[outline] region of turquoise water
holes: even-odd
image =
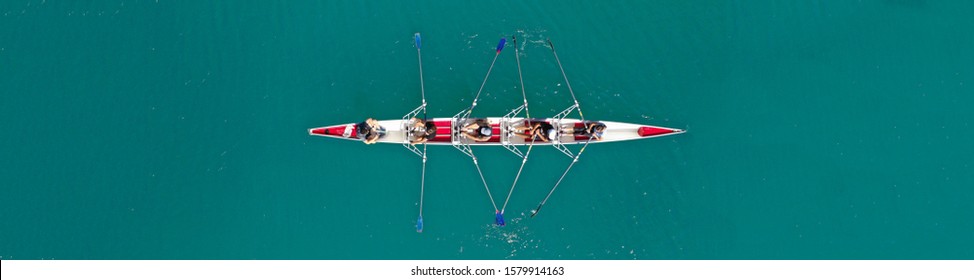
[[[836,259],[974,259],[974,128],[974,38],[973,1],[654,1],[565,4],[559,1],[462,3],[274,3],[256,0],[230,4],[188,1],[22,1],[0,1],[0,257],[4,259]],[[308,127],[354,122],[369,117],[395,120],[419,104],[419,83],[412,34],[422,32],[429,116],[451,116],[469,104],[485,73],[498,38],[519,32],[526,88],[533,116],[552,115],[572,104],[544,38],[553,39],[587,118],[687,128],[688,134],[642,141],[592,145],[535,219],[526,218],[571,161],[551,148],[535,149],[507,209],[508,227],[493,228],[493,209],[469,159],[450,147],[430,148],[424,211],[425,233],[414,232],[419,200],[420,160],[398,145],[372,145],[307,136]],[[497,116],[520,104],[513,53],[505,49],[498,60],[476,113]],[[476,149],[495,198],[502,204],[520,161],[502,148]]]

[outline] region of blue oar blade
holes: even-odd
[[[496,49],[496,52],[499,53],[501,52],[506,42],[506,40],[505,38],[501,38],[499,43]]]
[[[416,228],[418,233],[422,233],[423,231],[423,218],[420,216],[417,221],[417,223]]]
[[[504,226],[506,225],[504,219],[503,214],[499,211],[495,213],[495,221],[498,226]]]
[[[415,44],[417,49],[421,49],[421,40],[420,33],[415,33],[414,37],[415,41]]]

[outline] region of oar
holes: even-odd
[[[542,207],[560,184],[567,174],[578,160],[579,158],[591,141],[593,137],[590,137],[588,141],[587,140],[585,144],[575,156],[572,162],[553,187],[548,194],[544,199],[533,212],[531,215],[531,218],[535,217],[540,211]]]
[[[578,111],[581,119],[583,122],[585,119],[580,109],[578,101],[573,92],[573,90],[558,56],[553,44],[549,38],[547,42],[552,51],[561,72],[566,83],[568,89],[574,101],[574,105]]]
[[[423,159],[421,181],[421,199],[419,209],[419,216],[417,220],[417,224],[416,228],[418,233],[423,233],[423,217],[422,217],[424,197],[425,185],[425,173],[427,157],[426,156],[427,148],[426,150],[427,144],[423,142]]]
[[[423,163],[421,181],[421,198],[419,208],[419,216],[417,220],[416,229],[419,234],[423,231],[423,205],[425,186],[425,173],[427,157],[426,156],[426,144],[424,141],[422,159]],[[422,69],[421,48],[421,40],[420,33],[415,33],[414,38],[419,61],[419,69],[421,85],[422,103],[424,116],[423,120],[425,123],[426,117],[426,108],[425,92]]]
[[[526,98],[526,92],[524,86],[523,79],[519,57],[518,47],[516,37],[512,36],[514,42],[515,50],[515,55],[517,66],[519,78],[522,94],[523,103],[525,110],[526,117],[529,121],[530,119],[530,115]],[[526,124],[530,126],[530,120],[529,122]]]
[[[427,118],[425,106],[426,106],[425,93],[424,81],[422,68],[421,49],[421,38],[420,33],[415,33],[414,37],[415,45],[416,45],[419,62],[419,72],[421,85],[421,89],[423,109],[424,116],[423,120],[425,121]]]
[[[477,104],[477,102],[486,82],[489,77],[493,67],[506,42],[506,38],[501,38],[496,48],[495,56],[492,61],[487,73],[485,76],[483,81],[473,101],[472,105],[469,110],[472,111]]]
[[[536,139],[532,136],[532,140],[525,155],[522,157],[522,163],[512,184],[512,186],[497,218],[503,223],[503,215],[513,191],[517,184],[521,174],[531,152]],[[526,114],[527,122],[527,126],[531,127],[530,115],[526,98],[526,93],[524,86],[521,65],[520,67],[518,47],[516,39],[516,36],[512,36],[515,48],[515,55],[522,94],[523,102],[523,106]]]
[[[454,116],[455,124],[454,131],[458,131],[462,126],[466,117],[467,119],[477,105],[479,98],[496,62],[496,61],[506,42],[506,38],[501,38],[496,48],[495,55],[479,89],[473,100],[472,104],[469,108],[462,110]],[[495,222],[499,225],[503,226],[504,222],[496,203],[493,198],[490,189],[480,168],[476,157],[473,153],[468,144],[464,144],[455,144],[454,147],[471,157],[476,168],[495,211]]]

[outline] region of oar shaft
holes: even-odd
[[[557,188],[560,184],[564,178],[571,169],[573,166],[577,161],[577,155],[576,157],[571,163],[569,166],[563,173],[552,189],[550,191],[545,198],[541,203],[543,206]]]
[[[548,39],[547,42],[552,51],[560,70],[562,74],[568,89],[572,97],[576,107],[582,120],[584,121],[584,117],[580,108],[578,105],[578,101],[574,93],[571,85],[568,79],[565,71],[561,63],[554,46],[550,39]]]
[[[566,176],[567,174],[572,168],[586,148],[591,142],[591,137],[580,150],[579,153],[575,155],[572,162],[569,166],[563,173],[559,179],[554,186],[532,214],[531,217],[537,215],[541,208],[551,196]]]
[[[473,160],[473,161],[480,177],[482,180],[483,184],[491,202],[493,207],[495,210],[495,212],[499,212],[499,211],[493,198],[491,192],[477,161],[476,157],[474,155]]]
[[[426,146],[427,146],[424,142],[423,147],[423,153],[421,183],[421,194],[420,199],[421,197],[419,208],[419,212],[420,216],[422,216],[423,210],[424,196],[425,188],[425,180],[426,160],[427,162],[426,153]]]
[[[425,106],[426,103],[425,96],[425,91],[422,62],[421,49],[421,38],[419,33],[415,33],[415,42],[417,50],[419,65],[419,71],[421,86],[422,102]],[[424,111],[425,113],[425,109],[424,107]]]
[[[502,214],[507,206],[514,189],[516,186],[520,176],[527,161],[531,151],[532,151],[534,142],[535,142],[535,138],[533,138],[531,143],[522,161],[522,163],[518,171],[514,181],[505,201],[501,209]]]
[[[421,180],[421,190],[419,210],[419,216],[417,220],[417,232],[422,232],[424,227],[422,214],[423,212],[424,197],[425,187],[425,180],[426,160],[427,162],[426,153],[426,145],[424,142],[423,157],[422,171]]]
[[[522,69],[520,64],[518,47],[516,37],[512,36],[514,43],[515,56],[516,60],[519,78],[520,86],[522,93],[523,103],[525,111],[526,117],[528,119],[530,119],[530,115],[526,98],[526,93],[524,85],[522,73]]]
[[[469,110],[473,110],[476,106],[479,99],[479,97],[491,73],[493,67],[499,55],[499,51],[498,53],[496,53],[484,78],[477,93]]]
[[[491,63],[480,87],[477,92],[477,93],[469,110],[472,111],[476,106],[483,89],[491,73],[492,69],[496,62],[497,58],[501,52],[503,48],[506,43],[506,39],[502,38],[497,46],[495,55]]]

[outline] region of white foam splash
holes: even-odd
[[[528,227],[520,224],[523,219],[523,212],[521,216],[508,220],[506,226],[502,227],[494,225],[489,225],[485,226],[485,232],[479,241],[482,243],[485,248],[500,248],[506,251],[506,258],[511,258],[516,257],[519,251],[532,251],[539,248],[539,240],[529,238],[534,234]]]

